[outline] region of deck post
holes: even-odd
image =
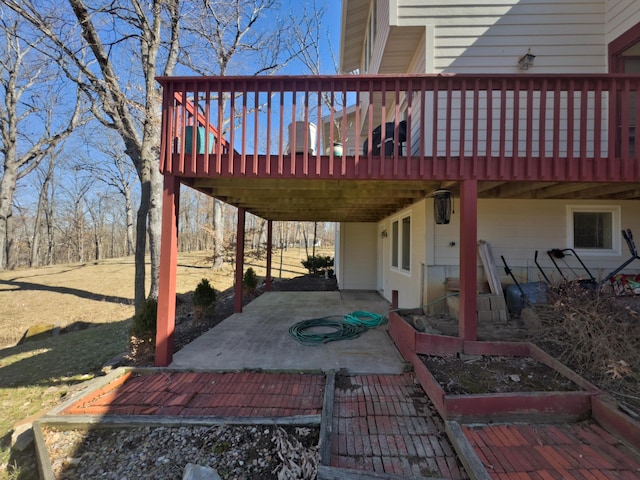
[[[155,365],[160,367],[167,366],[171,363],[173,355],[173,345],[175,325],[176,297],[176,281],[178,253],[178,227],[180,183],[177,177],[170,175],[164,175],[162,214],[161,246],[159,272],[159,283],[157,313],[157,325],[155,359]]]
[[[464,340],[475,341],[477,337],[477,206],[478,184],[476,179],[460,181],[460,209],[461,213],[460,226],[460,288],[459,337]]]
[[[244,264],[244,250],[245,228],[245,224],[246,212],[244,208],[238,208],[237,218],[236,253],[236,268],[235,275],[234,298],[234,313],[241,313],[242,311],[243,282]]]
[[[265,291],[271,291],[271,283],[272,277],[271,273],[272,267],[272,251],[273,229],[273,224],[272,220],[267,220],[267,232],[266,261],[266,272],[265,287]]]

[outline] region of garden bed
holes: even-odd
[[[404,358],[413,365],[417,378],[444,419],[469,422],[516,421],[572,421],[589,417],[591,409],[591,396],[599,390],[530,342],[493,342],[465,341],[457,337],[419,332],[400,315],[392,311],[389,316],[389,331]],[[466,387],[460,387],[462,380],[451,376],[452,371],[467,378]],[[495,367],[499,365],[499,373],[487,371],[490,363]],[[543,391],[541,385],[551,379],[555,380]],[[441,375],[440,381],[433,375]]]
[[[531,357],[521,357],[494,355],[468,356],[451,355],[445,356],[418,355],[420,359],[448,395],[488,394],[493,393],[535,392],[556,391],[581,391],[581,387],[569,379],[561,375],[555,370]]]

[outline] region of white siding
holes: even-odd
[[[430,25],[435,27],[434,44],[427,47],[433,49],[434,57],[433,73],[446,72],[483,73],[516,73],[520,71],[517,66],[518,58],[530,49],[536,57],[533,73],[606,73],[605,0],[495,0],[488,5],[477,2],[473,4],[465,0],[450,0],[446,2],[425,2],[421,0],[398,0],[398,24],[403,26]]]
[[[426,201],[423,200],[412,207],[402,211],[380,223],[377,227],[378,231],[387,230],[389,236],[382,241],[382,247],[379,253],[383,256],[377,260],[382,264],[384,270],[382,274],[383,278],[382,293],[386,299],[391,300],[393,290],[397,290],[399,294],[399,306],[403,308],[416,308],[422,305],[424,300],[422,279],[426,268],[426,251],[425,242],[426,218],[425,209]],[[411,263],[410,272],[401,271],[390,267],[391,249],[391,222],[407,215],[411,215]]]
[[[376,223],[342,223],[340,227],[340,270],[339,274],[340,290],[377,290],[377,269],[376,262],[371,260],[376,259],[378,233]]]
[[[551,248],[567,248],[568,205],[621,205],[621,228],[640,233],[640,219],[636,213],[640,207],[640,201],[625,201],[621,202],[592,200],[587,201],[565,200],[520,200],[480,199],[478,203],[478,239],[490,242],[503,284],[512,284],[512,279],[504,273],[501,257],[503,255],[520,282],[539,281],[540,275],[534,261],[535,250],[539,250],[539,262],[549,276],[558,274],[546,253]],[[433,228],[432,254],[428,255],[429,261],[428,299],[432,300],[442,295],[445,277],[459,277],[459,214],[453,214],[450,225],[436,225],[430,220],[428,229]],[[620,239],[619,255],[579,255],[590,271],[598,280],[632,257],[624,240]],[[640,272],[640,260],[626,267],[625,272]],[[584,273],[578,263],[569,261],[569,266],[578,266],[576,273]],[[478,259],[479,275],[484,279],[484,272]],[[459,212],[456,198],[454,200],[454,211]],[[427,215],[432,217],[431,210],[427,208]]]
[[[640,22],[640,2],[637,0],[607,0],[607,43],[609,43],[617,38],[639,22]]]
[[[478,203],[478,239],[490,243],[504,287],[513,283],[511,277],[504,273],[503,256],[519,281],[524,283],[539,281],[541,276],[534,262],[535,250],[539,251],[538,262],[551,279],[560,279],[559,274],[546,252],[554,248],[567,249],[568,205],[615,205],[621,207],[621,229],[630,229],[638,235],[640,231],[640,219],[636,213],[640,208],[640,201],[636,201],[516,200],[480,199]],[[393,290],[398,290],[400,308],[415,308],[435,301],[432,310],[442,311],[445,302],[435,302],[445,296],[444,283],[446,278],[459,278],[460,217],[458,199],[454,199],[454,213],[449,225],[435,225],[433,218],[433,199],[426,199],[401,212],[378,223],[376,231],[378,236],[383,229],[390,232],[393,219],[410,214],[412,223],[412,274],[404,274],[390,268],[391,237],[378,240],[382,243],[378,253],[378,275],[384,297],[390,300]],[[579,255],[591,273],[598,281],[631,257],[625,241],[620,237],[619,255]],[[575,259],[568,258],[567,264],[559,263],[568,279],[574,278],[569,266],[578,274],[586,273]],[[629,264],[624,273],[640,273],[640,260]],[[477,263],[479,281],[486,277],[479,257]]]

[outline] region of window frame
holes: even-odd
[[[621,252],[621,207],[618,205],[567,205],[567,245],[577,253],[582,256],[619,256]],[[611,213],[611,249],[587,248],[576,248],[574,236],[574,213]]]
[[[390,267],[392,271],[398,272],[406,275],[410,275],[412,271],[412,259],[413,255],[412,240],[412,216],[410,212],[409,214],[399,215],[391,219],[391,229]],[[404,237],[408,233],[408,239]],[[409,268],[404,268],[406,264]],[[405,250],[408,249],[408,254]]]

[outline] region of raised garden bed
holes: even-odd
[[[599,390],[531,343],[523,342],[471,342],[455,337],[419,332],[400,315],[393,312],[389,315],[389,331],[404,358],[413,365],[417,378],[444,419],[448,420],[489,422],[494,421],[568,421],[589,418],[591,410],[591,396]],[[451,378],[443,380],[444,385],[434,377],[435,372],[455,368],[463,371],[476,369],[472,364],[460,363],[464,355],[477,357],[476,362],[486,358],[501,358],[503,366],[511,365],[512,371],[505,374],[513,384],[506,392],[504,379],[498,379],[483,372],[484,383],[479,373],[475,375],[475,385],[468,390],[456,391]],[[545,370],[547,378],[555,378],[553,390],[527,387],[528,375]],[[514,368],[528,365],[530,371]],[[508,375],[518,375],[519,381],[515,381]],[[431,358],[429,367],[424,360],[427,356]]]
[[[582,391],[581,387],[548,366],[530,357],[525,357],[494,355],[467,356],[461,355],[438,356],[426,355],[417,355],[443,389],[447,395],[460,395],[505,393],[560,391]]]

